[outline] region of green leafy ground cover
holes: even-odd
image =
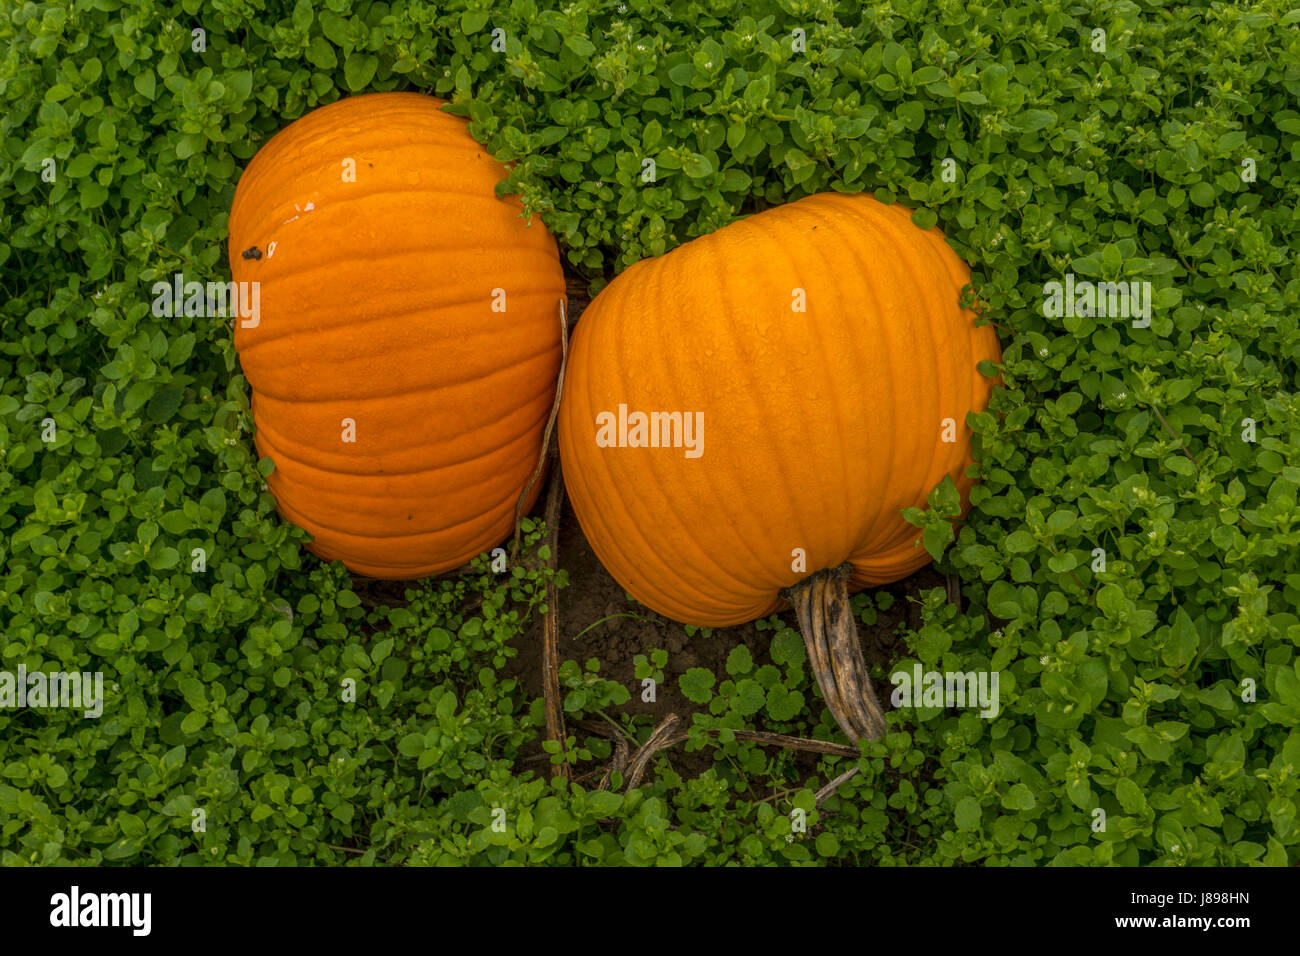
[[[323,2],[75,0],[10,4],[0,22],[0,322],[0,669],[103,671],[108,687],[102,718],[64,710],[0,710],[0,864],[473,863],[1294,864],[1300,856],[1300,618],[1300,330],[1300,14],[1285,3],[821,2],[802,0]],[[900,713],[883,741],[865,745],[860,774],[816,810],[812,792],[851,764],[842,757],[808,762],[705,730],[750,727],[841,740],[820,703],[796,634],[773,618],[771,647],[736,647],[723,670],[688,670],[679,689],[699,707],[690,748],[713,752],[712,770],[684,777],[662,762],[631,795],[560,783],[520,756],[539,752],[542,706],[502,671],[545,598],[534,526],[526,566],[412,586],[407,607],[361,601],[341,565],[322,566],[276,514],[251,443],[247,392],[223,318],[152,316],[149,289],[157,279],[227,280],[225,221],[239,172],[268,136],[313,107],[357,91],[420,89],[446,98],[499,157],[518,161],[506,184],[554,229],[575,271],[594,282],[754,210],[824,189],[869,190],[918,208],[974,267],[978,292],[1005,345],[1004,390],[973,422],[985,471],[972,513],[939,567],[962,575],[961,611],[938,590],[924,593],[920,627],[905,630],[899,666],[1001,672],[1001,711],[995,719],[935,708]],[[1042,284],[1067,272],[1095,281],[1148,280],[1155,291],[1149,328],[1115,317],[1045,317]],[[629,688],[576,661],[564,669],[570,716],[617,716]],[[939,497],[921,521],[934,548],[952,537]],[[608,758],[607,740],[580,738],[583,761]],[[663,650],[647,647],[637,677],[663,671]],[[864,622],[890,596],[858,596]],[[651,721],[622,722],[643,740]]]

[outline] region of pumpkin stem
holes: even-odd
[[[818,571],[782,592],[782,596],[793,605],[807,648],[812,669],[824,698],[837,723],[852,742],[882,737],[886,728],[884,713],[875,695],[858,640],[856,625],[852,614],[848,587],[853,565],[846,563],[838,567]]]

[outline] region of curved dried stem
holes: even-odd
[[[680,718],[674,713],[669,713],[632,757],[628,773],[627,791],[636,790],[648,766],[650,760],[656,752],[683,739],[674,733]]]
[[[853,567],[847,563],[835,568],[817,572],[784,591],[783,595],[794,607],[808,652],[811,666],[823,695],[837,723],[854,744],[863,739],[877,739],[884,734],[886,727],[884,713],[874,692],[858,640],[856,624],[852,615],[848,587]]]
[[[815,804],[818,806],[835,793],[841,785],[859,773],[860,769],[858,766],[854,766],[841,774],[818,790],[815,795]]]
[[[545,515],[549,556],[545,562],[552,573],[547,576],[545,584],[547,609],[543,621],[542,673],[548,739],[559,741],[562,751],[567,751],[568,740],[563,711],[563,699],[558,675],[559,659],[558,643],[559,637],[558,592],[554,574],[558,560],[560,515],[565,493],[560,467],[557,461],[548,492]],[[553,768],[553,774],[571,778],[571,768],[567,760]]]
[[[568,325],[565,299],[560,299],[559,304],[559,317],[561,336],[561,360],[553,403],[544,432],[540,455],[536,466],[519,497],[516,506],[514,534],[510,558],[510,563],[512,567],[516,562],[521,540],[521,522],[525,503],[531,490],[544,471],[548,458],[556,453],[552,446],[552,437],[560,406],[567,364],[568,346]]]

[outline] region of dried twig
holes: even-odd
[[[564,488],[557,448],[553,439],[554,429],[562,396],[568,350],[568,328],[565,299],[558,301],[561,339],[561,360],[552,407],[543,436],[542,449],[536,466],[516,504],[515,530],[510,559],[512,567],[516,561],[521,541],[522,512],[531,490],[544,471],[549,458],[552,468],[544,515],[549,553],[545,565],[550,571],[545,583],[547,609],[543,623],[542,678],[548,739],[559,743],[561,753],[567,757],[568,745],[558,673],[559,660],[558,643],[559,629],[558,606],[558,591],[554,579],[559,548],[559,525],[564,496]],[[552,767],[552,773],[572,780],[572,770],[569,761],[565,759]]]
[[[614,749],[613,758],[602,774],[598,789],[609,790],[613,772],[625,772],[629,759],[630,749],[626,733],[616,725],[580,719],[574,722],[578,728],[610,739],[613,743]]]
[[[822,802],[835,793],[840,786],[859,772],[859,767],[853,766],[843,773],[818,790],[815,795],[815,804],[819,806]]]
[[[732,730],[735,739],[788,749],[854,758],[861,756],[856,747],[831,742],[762,731]],[[679,729],[680,719],[674,714],[669,714],[640,748],[632,760],[632,772],[627,789],[632,790],[638,785],[651,758],[657,752],[689,739],[689,729]],[[703,732],[711,736],[716,736],[723,732],[723,728],[708,728]]]
[[[602,776],[598,789],[605,790],[610,788],[613,773],[624,773],[628,765],[630,754],[630,748],[625,738],[621,735],[616,735],[614,739],[615,752],[612,760]]]
[[[657,751],[673,744],[683,738],[674,739],[673,731],[681,718],[670,712],[632,758],[628,778],[627,790],[630,791],[637,788],[650,760]]]
[[[559,660],[558,641],[559,635],[558,592],[554,573],[558,555],[560,513],[564,497],[564,487],[558,460],[551,479],[545,512],[548,545],[550,552],[547,563],[552,573],[547,576],[545,584],[547,608],[543,623],[542,669],[545,710],[548,739],[558,741],[562,752],[566,754],[568,744],[562,705],[562,697],[558,674]],[[553,769],[553,776],[559,774],[571,779],[571,766],[565,759]]]
[[[552,438],[560,406],[567,363],[568,345],[568,326],[565,299],[560,299],[559,304],[559,316],[561,335],[561,359],[552,408],[544,431],[541,452],[536,466],[517,501],[515,519],[515,528],[510,559],[512,567],[516,562],[521,540],[521,524],[525,502],[533,487],[543,473],[549,457],[553,457]]]
[[[788,749],[854,758],[858,758],[860,754],[857,748],[832,742],[765,732],[738,730],[731,731],[738,740],[745,740]],[[716,728],[705,731],[713,736],[721,732]]]

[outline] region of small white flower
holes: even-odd
[[[1121,400],[1126,399],[1126,392],[1120,392],[1116,394],[1116,400]]]
[[[1042,357],[1046,357],[1049,355],[1049,351],[1045,346],[1044,348],[1040,348],[1038,354]]]
[[[1045,666],[1049,663],[1049,658],[1046,654],[1040,658],[1040,664]]]

